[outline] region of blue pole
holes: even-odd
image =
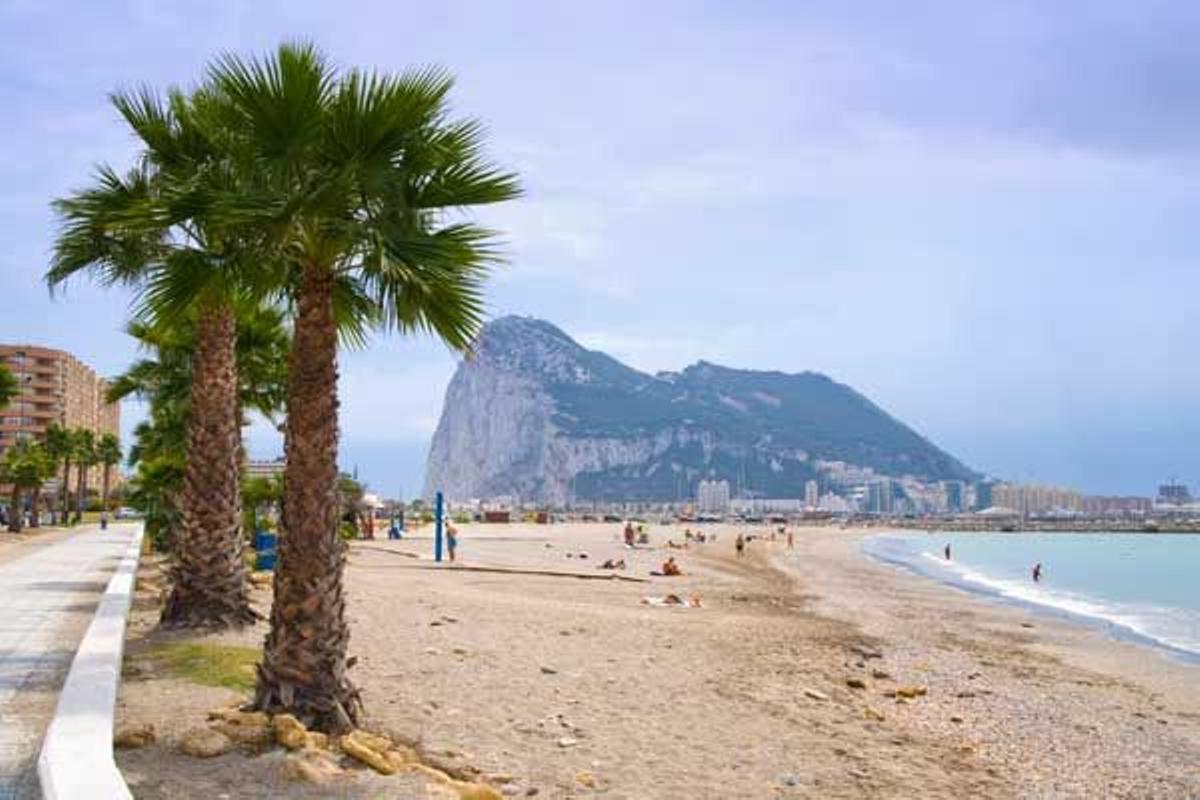
[[[435,562],[442,562],[443,540],[444,505],[443,492],[437,491],[435,499]]]

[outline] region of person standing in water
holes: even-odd
[[[947,561],[951,560],[951,547],[949,543],[947,543],[944,548],[944,557]]]
[[[1037,562],[1034,566],[1032,570],[1032,578],[1034,582],[1040,582],[1041,575],[1043,570],[1041,562]]]

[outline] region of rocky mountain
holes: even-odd
[[[487,324],[472,355],[461,363],[447,390],[442,415],[432,443],[426,471],[426,496],[441,488],[453,500],[507,496],[553,504],[574,500],[670,500],[693,497],[699,479],[723,479],[759,497],[803,497],[805,481],[816,478],[827,484],[840,470],[866,467],[878,474],[924,480],[973,479],[975,473],[848,387],[817,373],[792,374],[732,369],[701,361],[677,373],[645,374],[603,353],[585,349],[555,326],[542,320],[508,316]]]

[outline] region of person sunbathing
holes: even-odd
[[[663,576],[681,576],[683,574],[673,556],[666,559],[668,560],[662,564],[662,572]]]
[[[621,570],[627,569],[626,562],[622,559],[618,560],[608,559],[601,565],[596,568],[600,569]]]

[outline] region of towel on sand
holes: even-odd
[[[701,607],[701,602],[699,597],[694,595],[685,599],[675,594],[671,594],[666,596],[647,596],[642,598],[641,603],[644,604],[659,607],[672,607],[695,608]]]

